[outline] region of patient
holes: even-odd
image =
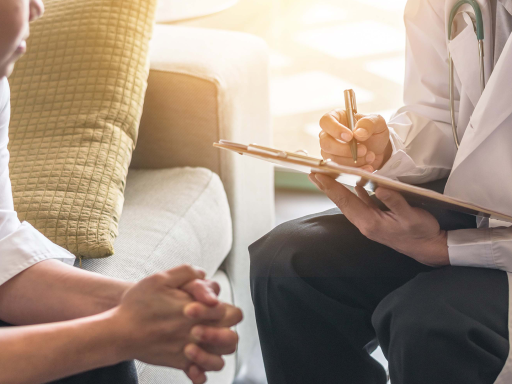
[[[136,284],[129,283],[80,270],[72,267],[74,257],[68,252],[52,243],[27,223],[20,223],[14,210],[8,167],[9,155],[7,148],[10,107],[7,77],[11,74],[15,63],[25,52],[30,22],[43,16],[42,0],[0,0],[0,328],[0,383],[38,383],[54,381],[61,383],[136,383],[138,379],[132,359],[183,370],[194,383],[205,383],[205,372],[221,370],[224,364],[222,355],[235,352],[238,337],[230,328],[241,321],[243,315],[239,309],[218,301],[219,286],[215,283],[205,280],[205,273],[190,266],[183,266],[151,276]]]

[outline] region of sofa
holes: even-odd
[[[225,368],[220,372],[209,374],[209,383],[222,384],[237,382],[262,384],[261,372],[252,372],[261,358],[249,285],[249,258],[247,247],[272,228],[274,210],[273,169],[270,165],[214,148],[211,144],[220,139],[269,145],[271,140],[269,105],[267,48],[262,40],[248,34],[157,24],[151,44],[150,73],[138,140],[132,159],[126,185],[125,200],[113,256],[103,259],[83,260],[82,268],[121,279],[137,281],[153,273],[187,263],[202,267],[222,288],[221,298],[242,308],[246,318],[237,328],[240,338],[238,352],[227,358]],[[136,362],[140,384],[177,384],[190,382],[183,373],[172,369]]]

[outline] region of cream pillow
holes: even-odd
[[[10,79],[12,108],[10,131],[10,170],[15,206],[20,219],[28,221],[50,239],[80,257],[87,258],[105,257],[113,254],[113,243],[118,233],[118,224],[122,210],[125,181],[137,135],[148,77],[148,44],[152,31],[156,0],[45,0],[46,12],[44,17],[32,26],[27,55],[18,63]]]

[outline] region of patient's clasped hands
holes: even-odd
[[[119,305],[105,315],[111,331],[118,334],[118,347],[116,352],[118,361],[137,359],[150,364],[168,366],[183,370],[194,384],[206,382],[205,371],[217,371],[223,368],[224,362],[221,356],[235,352],[238,339],[237,334],[229,328],[242,321],[242,312],[233,306],[219,302],[216,296],[219,292],[219,287],[216,283],[203,280],[205,276],[204,272],[188,266],[183,266],[148,277],[126,291]]]

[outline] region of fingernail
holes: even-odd
[[[355,133],[359,138],[367,138],[369,135],[368,131],[365,129],[360,128],[356,130]]]
[[[187,347],[186,349],[185,347],[185,352],[186,356],[190,359],[195,359],[197,355],[197,352],[195,348],[193,347]]]
[[[379,194],[379,197],[382,199],[388,199],[390,197],[390,193],[389,192],[385,190],[381,190]]]
[[[199,369],[194,365],[192,365],[189,370],[189,374],[196,377],[199,375]]]
[[[342,140],[345,140],[343,141],[348,142],[352,140],[352,135],[348,133],[343,133],[341,136]]]
[[[202,340],[204,334],[204,330],[200,327],[197,327],[192,330],[192,335],[198,340]]]
[[[362,157],[366,155],[367,153],[367,148],[363,145],[358,145],[358,152],[357,150],[358,157]]]
[[[197,318],[199,315],[199,310],[195,307],[191,306],[193,307],[187,307],[185,310],[185,315],[190,318]]]
[[[202,276],[201,279],[204,279],[206,276],[206,272],[203,268],[194,266],[193,268]]]
[[[314,176],[316,180],[321,187],[324,187],[324,185],[320,179],[319,178],[320,175],[316,175],[316,173]]]
[[[211,299],[216,301],[218,300],[218,296],[212,291],[211,291],[208,293]]]
[[[368,153],[365,158],[367,163],[370,164],[374,162],[375,160],[375,154],[372,152],[368,152]]]
[[[321,185],[318,182],[314,174],[310,174],[309,177],[310,181],[319,189],[321,189]]]

